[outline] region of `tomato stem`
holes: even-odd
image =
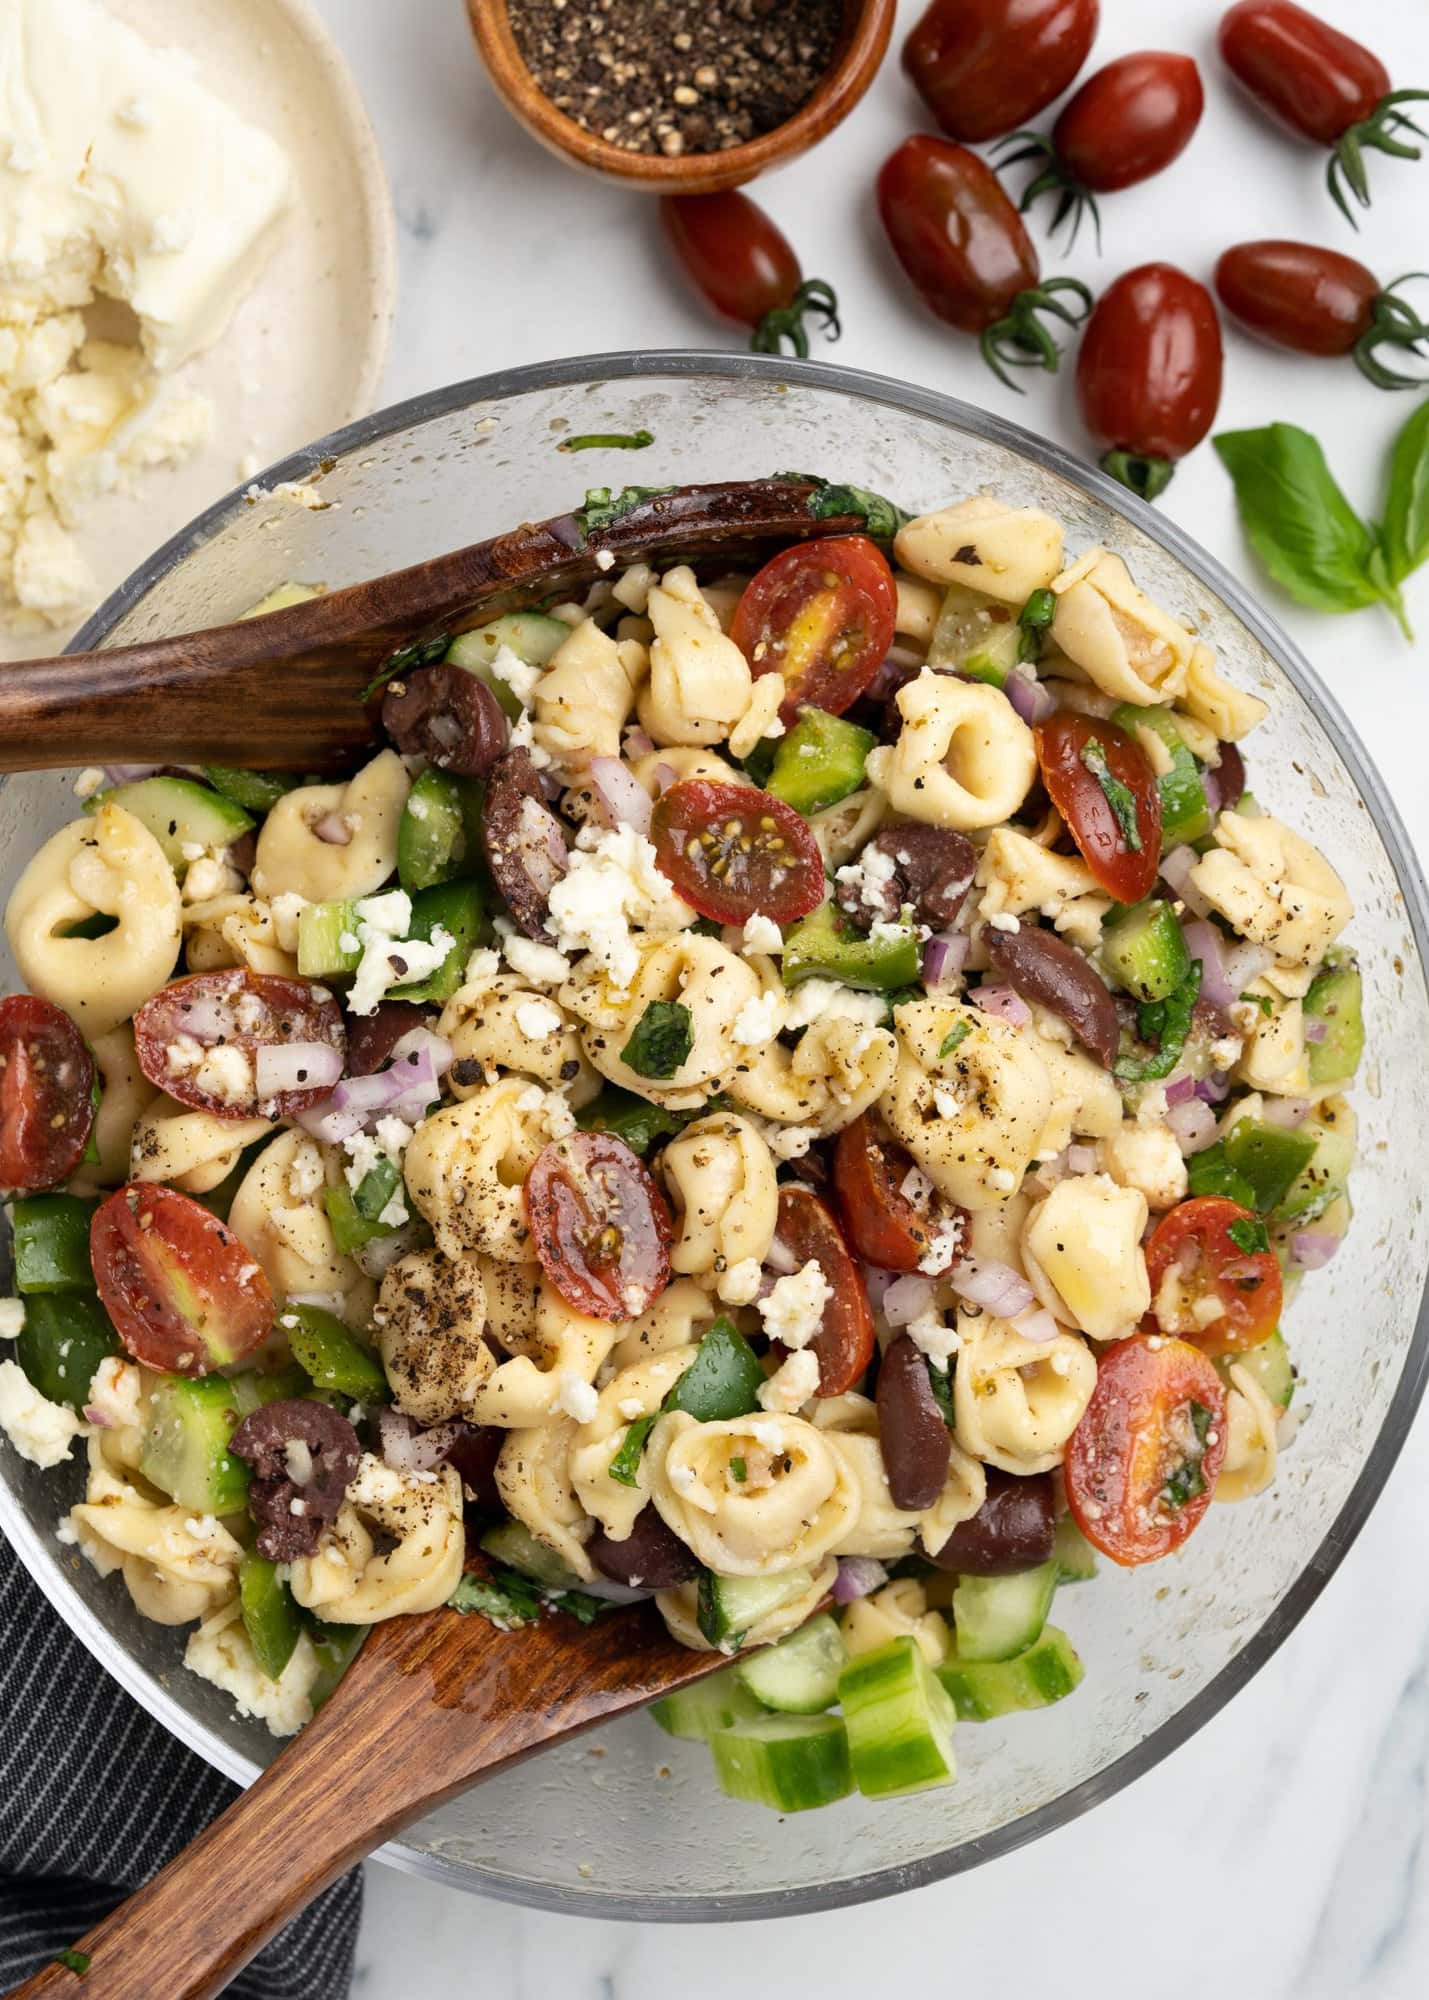
[[[1174,467],[1170,460],[1113,449],[1100,459],[1102,469],[1145,501],[1152,502],[1165,491],[1174,474]]]
[[[1424,131],[1397,107],[1407,102],[1429,101],[1429,90],[1400,90],[1386,94],[1368,118],[1349,127],[1341,136],[1332,153],[1327,170],[1327,183],[1331,196],[1352,227],[1359,228],[1346,196],[1352,193],[1360,208],[1370,207],[1371,197],[1364,150],[1368,148],[1399,158],[1419,160],[1421,149],[1393,135],[1401,129],[1425,137]]]
[[[832,287],[822,280],[814,279],[801,282],[789,305],[771,310],[759,323],[751,336],[750,347],[755,353],[782,354],[786,340],[791,352],[800,359],[807,359],[809,351],[808,337],[803,324],[804,315],[809,312],[821,318],[827,336],[831,341],[839,339],[841,332],[837,297]]]
[[[1352,350],[1356,364],[1371,383],[1380,389],[1417,389],[1429,385],[1429,377],[1417,376],[1392,369],[1378,358],[1376,351],[1381,345],[1401,348],[1421,357],[1429,352],[1423,344],[1429,341],[1429,322],[1423,321],[1407,301],[1393,296],[1397,287],[1413,280],[1429,278],[1429,273],[1412,272],[1395,279],[1375,300],[1371,324],[1356,342]]]
[[[1056,153],[1051,137],[1028,130],[1011,134],[999,144],[1003,147],[1020,144],[1020,148],[998,162],[999,170],[1035,160],[1044,163],[1024,189],[1019,205],[1020,212],[1025,214],[1044,193],[1059,193],[1058,205],[1048,232],[1052,236],[1070,217],[1071,227],[1065,246],[1067,252],[1073,248],[1085,213],[1091,215],[1099,255],[1102,249],[1099,207],[1091,190],[1069,170]]]
[[[1073,329],[1085,321],[1094,303],[1090,289],[1079,280],[1059,276],[1018,293],[1004,316],[984,330],[979,341],[984,360],[1003,384],[1021,394],[1021,387],[1005,372],[1007,367],[1040,366],[1052,374],[1058,371],[1060,352],[1052,332],[1037,319],[1040,312],[1051,313]],[[1069,309],[1056,295],[1065,292],[1076,294],[1081,310]]]

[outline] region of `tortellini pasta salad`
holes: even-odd
[[[82,774],[74,819],[35,853],[9,899],[7,936],[27,989],[0,1002],[0,1183],[10,1201],[16,1295],[1,1303],[0,1422],[18,1453],[73,1480],[60,1535],[154,1621],[191,1628],[184,1662],[282,1735],[304,1725],[372,1622],[449,1605],[513,1628],[543,1616],[607,1617],[647,1600],[681,1644],[740,1658],[658,1709],[667,1730],[709,1741],[725,1789],[783,1810],[949,1782],[954,1727],[1071,1695],[1083,1668],[1050,1611],[1060,1585],[1173,1554],[1216,1501],[1250,1500],[1271,1485],[1296,1381],[1281,1326],[1283,1304],[1347,1231],[1362,1017],[1347,893],[1329,860],[1255,801],[1240,748],[1267,705],[1221,677],[1210,649],[1105,549],[1068,554],[1058,521],[981,496],[910,521],[882,503],[861,533],[793,542],[752,575],[598,559],[585,596],[496,619],[396,665],[380,701],[386,745],[333,783],[238,769]]]

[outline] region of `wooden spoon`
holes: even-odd
[[[569,1616],[551,1616],[512,1633],[502,1633],[483,1617],[444,1610],[380,1623],[319,1713],[238,1800],[162,1871],[75,1944],[91,1963],[83,1979],[54,1961],[14,1992],[10,2000],[64,1994],[75,2000],[202,2000],[221,1991],[272,1935],[335,1878],[390,1836],[454,1794],[534,1753],[727,1666],[723,1654],[691,1652],[670,1639],[653,1607],[643,1606],[581,1626]]]
[[[772,545],[813,536],[866,531],[864,513],[826,510],[854,497],[812,479],[735,483],[654,491],[611,519],[569,513],[262,617],[128,647],[0,666],[0,772],[109,762],[210,763],[311,772],[351,761],[379,741],[376,703],[363,695],[399,649],[449,636],[551,596],[580,594],[603,573],[602,551],[622,565],[644,559],[660,564],[756,558]]]

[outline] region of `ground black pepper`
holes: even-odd
[[[835,56],[843,15],[841,0],[508,0],[508,14],[520,54],[543,93],[576,124],[626,151],[671,156],[722,151],[768,132],[784,122],[809,98]]]

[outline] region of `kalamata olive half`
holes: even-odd
[[[1211,775],[1214,781],[1220,811],[1230,811],[1240,804],[1246,789],[1246,774],[1243,758],[1235,742],[1223,741],[1219,744],[1220,762]]]
[[[596,1568],[611,1581],[634,1588],[655,1590],[672,1589],[699,1576],[701,1566],[691,1550],[671,1531],[653,1505],[646,1505],[636,1518],[630,1537],[616,1541],[599,1529],[586,1544],[587,1552]]]
[[[1076,1037],[1110,1070],[1118,1053],[1119,1028],[1115,1002],[1104,980],[1070,944],[1053,933],[1024,921],[1017,931],[1007,932],[989,928],[983,939],[992,968],[1025,999],[1061,1016]]]
[[[482,681],[458,667],[442,662],[416,669],[390,684],[382,700],[381,723],[403,755],[425,755],[436,768],[460,775],[484,776],[505,750],[508,724],[498,702]]]
[[[414,1002],[388,1000],[381,1003],[373,1014],[349,1017],[347,1024],[347,1075],[358,1076],[374,1074],[390,1061],[395,1044],[413,1029],[434,1026],[436,1010]]]
[[[477,1508],[494,1511],[502,1507],[501,1497],[495,1481],[495,1463],[510,1433],[495,1426],[476,1426],[461,1420],[454,1420],[446,1427],[452,1434],[444,1453],[444,1461],[457,1471]]]
[[[906,1511],[922,1511],[932,1506],[944,1489],[951,1452],[950,1435],[931,1388],[926,1357],[906,1332],[895,1339],[884,1355],[877,1379],[876,1397],[881,1451],[894,1505]]]
[[[986,1498],[978,1513],[956,1527],[947,1542],[930,1558],[938,1568],[959,1574],[989,1577],[1007,1576],[1034,1568],[1049,1560],[1054,1549],[1055,1519],[1051,1474],[1015,1476],[989,1466],[986,1471]]]
[[[567,870],[567,854],[560,823],[548,808],[535,764],[525,747],[508,751],[495,765],[488,781],[482,815],[483,844],[491,874],[517,927],[530,938],[545,937],[549,891]]]
[[[271,1561],[287,1562],[314,1553],[324,1527],[335,1519],[361,1459],[360,1443],[351,1422],[327,1405],[302,1398],[271,1403],[248,1415],[231,1436],[229,1451],[253,1467],[248,1496],[250,1512],[257,1526],[257,1551]]]
[[[864,865],[857,878],[841,883],[837,891],[839,906],[860,930],[867,932],[875,921],[895,921],[904,905],[912,905],[917,920],[943,930],[954,921],[976,876],[977,853],[969,839],[954,830],[912,823],[882,829],[864,852],[886,857],[893,862],[893,873],[872,892],[867,887],[871,874],[876,881],[879,871]]]

